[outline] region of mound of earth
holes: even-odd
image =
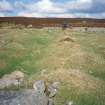
[[[70,38],[72,37],[66,36],[59,41],[61,42],[75,42],[74,39]]]
[[[6,45],[7,49],[8,48],[14,49],[13,48],[17,50],[21,50],[25,49],[23,45],[19,43],[15,42],[13,42]]]

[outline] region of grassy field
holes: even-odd
[[[25,73],[28,77],[28,78],[31,82],[36,79],[43,79],[47,82],[59,81],[61,83],[60,86],[57,96],[55,98],[55,105],[64,105],[64,102],[69,101],[70,101],[74,104],[71,105],[105,105],[105,32],[97,32],[99,31],[93,32],[84,32],[69,30],[64,31],[60,29],[25,29],[27,28],[19,29],[1,28],[0,31],[0,77],[8,73],[10,73],[16,70],[19,70]]]

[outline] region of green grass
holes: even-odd
[[[105,80],[105,33],[102,32],[98,33],[100,32],[92,33],[94,32],[86,33],[75,33],[74,31],[73,36],[74,34],[80,44],[83,51],[89,54],[90,58],[88,56],[85,63],[85,64],[82,69],[83,69],[89,72],[89,71],[92,73],[90,74],[96,77],[101,78]]]
[[[76,90],[73,88],[69,88],[68,90],[67,87],[64,87],[63,87],[58,94],[55,100],[56,101],[56,105],[64,105],[65,102],[72,102],[73,104],[74,105],[105,105],[105,103],[103,102],[105,102],[103,97],[99,96],[99,93],[95,92],[89,92],[85,93],[87,92],[84,93],[79,91],[80,90]],[[65,89],[65,88],[66,88],[66,91]]]
[[[0,62],[5,61],[3,62],[7,63],[7,66],[3,68],[3,67],[0,68],[1,70],[0,77],[7,73],[9,73],[16,70],[19,66],[19,70],[21,68],[25,70],[24,72],[26,72],[30,74],[32,74],[40,70],[40,65],[38,63],[40,60],[41,59],[45,56],[46,50],[49,45],[52,41],[56,35],[53,35],[53,34],[54,32],[51,33],[52,35],[48,35],[50,34],[45,30],[29,30],[25,29],[21,30],[17,29],[11,30],[13,29],[8,29],[8,33],[5,33],[5,30],[1,29],[0,31],[2,36],[1,42],[2,40],[4,42],[2,46],[2,42],[1,43],[2,47],[1,45],[0,60]],[[2,33],[3,31],[4,33]]]
[[[4,29],[0,29],[0,77],[4,76],[2,75],[8,74],[16,70],[19,70],[23,72],[28,75],[28,79],[31,81],[34,81],[34,79],[38,79],[42,78],[46,80],[49,82],[56,81],[60,81],[61,84],[57,95],[55,98],[55,105],[64,105],[65,101],[72,101],[74,105],[105,105],[105,33],[96,31],[97,32],[84,32],[68,30],[64,32],[60,29],[29,29],[25,28],[21,29],[16,28],[12,29],[6,28],[8,29],[2,28]],[[74,42],[70,41],[66,42],[67,41],[60,41],[66,38],[64,37],[67,36],[71,38]],[[46,70],[46,71],[45,75],[41,75],[42,70]],[[74,73],[76,72],[72,70],[77,70],[78,72]],[[69,76],[69,72],[71,73]]]

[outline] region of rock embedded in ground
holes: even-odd
[[[35,89],[28,89],[16,91],[0,91],[0,105],[54,105],[54,98],[52,98],[56,95],[59,82],[55,82],[49,85],[47,89],[45,83],[43,80],[39,80],[37,81],[33,84],[33,88]],[[50,93],[49,96],[47,96],[45,90],[48,89],[49,93]]]
[[[15,71],[10,74],[4,75],[0,80],[0,89],[2,89],[6,87],[11,87],[9,86],[15,85],[15,86],[19,85],[23,82],[24,78],[24,73],[20,72],[22,71],[17,70]]]
[[[22,95],[12,100],[10,104],[8,105],[19,105],[17,104],[24,105],[47,105],[48,101],[48,97],[44,94],[39,94],[39,92],[38,92],[33,89],[34,90],[28,90],[24,91]]]
[[[20,91],[16,92],[17,91],[0,91],[0,105],[10,105],[10,102],[14,99],[22,94]]]
[[[46,89],[45,82],[43,80],[40,80],[36,81],[33,85],[34,90],[40,93],[44,93],[45,89]]]
[[[57,89],[54,89],[50,87],[50,89],[48,90],[50,94],[49,94],[49,97],[51,98],[51,97],[55,97],[56,94],[57,92]],[[50,90],[50,91],[49,90]]]
[[[51,84],[48,86],[49,98],[50,96],[50,98],[55,96],[57,94],[57,90],[59,85],[59,82],[55,82]]]
[[[4,93],[0,91],[0,105],[47,105],[48,103],[48,97],[44,94],[40,94],[33,89],[29,89],[27,90],[17,91],[13,92],[15,91],[9,92],[11,91],[7,92],[4,92]]]

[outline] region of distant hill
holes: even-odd
[[[64,22],[65,24],[65,22],[69,24],[69,26],[76,27],[105,27],[105,19],[97,19],[83,18],[38,18],[24,17],[0,17],[0,23],[6,22],[11,23],[18,24],[22,24],[26,26],[30,25],[30,24],[34,27],[40,28],[45,27],[60,27]]]

